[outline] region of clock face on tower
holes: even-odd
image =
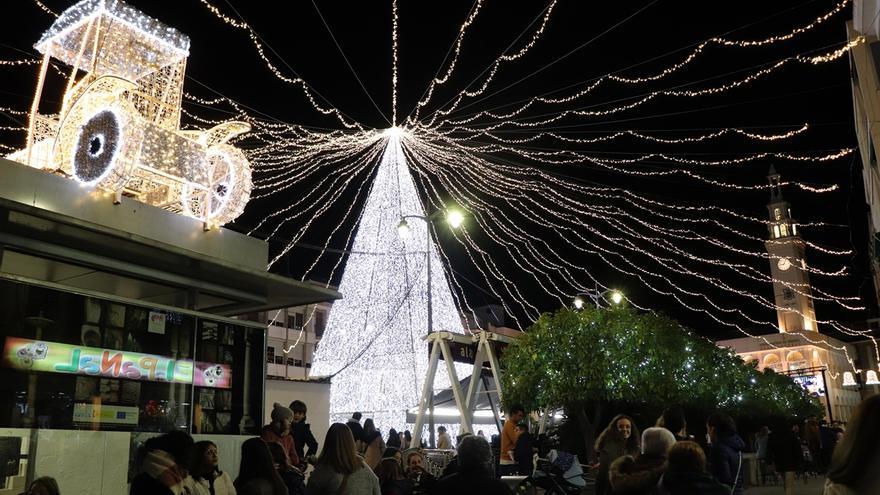
[[[788,270],[791,266],[791,262],[786,258],[780,258],[778,261],[777,265],[780,270],[784,271]]]

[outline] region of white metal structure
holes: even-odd
[[[509,344],[515,339],[498,333],[483,331],[468,335],[442,331],[432,333],[424,337],[431,347],[427,371],[419,403],[415,426],[413,430],[413,445],[419,445],[433,388],[434,381],[441,355],[444,361],[451,388],[460,419],[460,433],[473,433],[473,421],[477,402],[476,397],[481,380],[477,379],[480,375],[483,364],[487,362],[495,382],[499,405],[502,399],[501,370],[494,343]],[[450,345],[452,342],[475,348],[473,373],[467,391],[463,391],[455,369],[453,352]]]

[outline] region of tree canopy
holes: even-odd
[[[582,426],[591,437],[603,412],[602,406],[612,403],[638,404],[653,410],[678,403],[689,408],[709,411],[720,409],[736,416],[822,416],[822,409],[818,401],[788,377],[769,371],[759,372],[753,364],[746,364],[732,352],[692,333],[670,318],[654,313],[643,313],[627,308],[606,309],[587,307],[580,311],[565,309],[543,315],[516,342],[506,349],[502,359],[504,398],[507,404],[522,404],[528,410],[565,407],[579,414]]]

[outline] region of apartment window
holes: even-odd
[[[304,314],[300,312],[295,312],[290,315],[288,319],[288,327],[292,329],[301,329],[304,325]]]
[[[272,346],[268,346],[267,349],[267,362],[270,363],[274,363],[275,348]]]
[[[315,315],[315,333],[318,338],[322,337],[324,331],[326,326],[327,313],[322,310],[316,310]]]

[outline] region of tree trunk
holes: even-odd
[[[589,404],[583,403],[579,403],[573,407],[584,442],[585,450],[587,457],[584,461],[593,464],[596,459],[596,453],[594,447],[598,423],[601,419],[602,405],[598,403],[593,403],[590,411],[592,414],[588,416],[587,411]]]

